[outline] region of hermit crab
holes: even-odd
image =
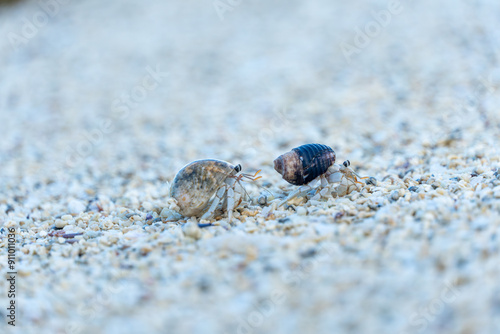
[[[333,149],[328,146],[320,144],[307,144],[298,147],[280,156],[274,160],[274,167],[276,171],[282,175],[283,179],[292,184],[300,187],[288,195],[289,196],[278,205],[281,205],[298,196],[313,190],[316,183],[320,181],[321,183],[315,192],[323,198],[332,192],[332,185],[338,184],[334,191],[337,195],[343,195],[349,192],[351,186],[358,184],[364,184],[359,179],[369,179],[373,181],[371,177],[361,177],[350,168],[350,161],[346,160],[342,165],[335,164],[336,155]]]
[[[253,175],[241,173],[241,164],[233,165],[226,161],[211,159],[204,159],[191,162],[180,170],[176,175],[172,183],[170,190],[170,194],[177,202],[180,209],[179,213],[186,217],[201,217],[201,219],[207,219],[212,216],[222,200],[222,206],[226,205],[228,216],[228,221],[232,221],[233,210],[242,202],[242,196],[241,190],[245,191],[240,182],[245,179],[254,181],[262,177],[257,177],[258,171]]]

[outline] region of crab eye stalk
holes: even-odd
[[[350,162],[351,161],[347,160],[343,162],[344,167],[349,167],[350,166]]]
[[[242,168],[240,164],[239,164],[235,166],[234,169],[238,174],[242,169]]]

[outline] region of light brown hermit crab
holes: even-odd
[[[233,211],[241,202],[243,196],[240,192],[244,189],[240,182],[244,179],[254,181],[262,177],[257,177],[258,171],[253,175],[241,173],[241,165],[233,165],[225,161],[212,159],[205,159],[191,162],[180,170],[176,175],[172,183],[170,190],[170,194],[177,202],[180,209],[179,213],[186,217],[199,217],[202,219],[207,219],[211,217],[221,202],[223,207],[226,203],[229,223],[232,219]]]
[[[359,184],[364,184],[358,179],[370,179],[371,182],[375,182],[374,178],[366,177],[361,177],[351,169],[349,160],[344,161],[343,165],[335,164],[336,155],[332,148],[321,144],[306,144],[293,149],[274,160],[274,167],[277,172],[281,174],[284,179],[291,184],[300,186],[298,189],[289,194],[287,198],[280,203],[279,207],[293,198],[313,190],[316,183],[322,181],[316,192],[320,197],[325,197],[332,193],[341,196],[350,192],[350,187]],[[331,189],[333,184],[338,186],[334,189]]]

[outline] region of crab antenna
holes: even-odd
[[[353,179],[345,175],[343,175],[343,179],[344,178],[348,181],[346,182],[350,182],[352,183],[347,185],[348,189],[349,189],[350,186],[353,185],[355,186],[356,184],[356,182],[352,180]]]
[[[262,178],[262,176],[257,176],[261,171],[262,170],[258,170],[255,174],[251,175],[252,174],[240,174],[240,176],[237,180],[238,182],[243,188],[249,197],[250,197],[246,191],[246,190],[240,182],[240,181],[244,181],[248,182],[249,181],[245,180],[241,178],[244,177],[252,181],[255,181]],[[254,183],[257,187],[262,189],[267,192],[272,196],[277,197],[271,191],[258,184]]]
[[[248,199],[252,198],[250,196],[243,185],[241,184],[240,179],[237,179],[238,184],[241,186],[245,193],[246,198],[250,198]]]
[[[276,197],[276,195],[274,194],[269,190],[265,188],[264,187],[257,184],[256,184],[257,186],[265,191],[266,191],[271,195],[274,197]]]
[[[254,181],[259,179],[263,177],[262,176],[258,176],[257,178],[257,176],[261,171],[262,170],[258,170],[254,175],[248,174],[241,174],[242,176],[251,180]]]
[[[370,176],[361,177],[359,174],[352,170],[352,172],[357,178],[362,179],[368,179],[369,177]]]

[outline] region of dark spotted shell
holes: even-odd
[[[293,149],[274,160],[274,167],[277,172],[281,174],[284,180],[294,185],[305,185],[326,172],[329,167],[335,163],[336,155],[332,148],[321,144],[306,144]]]

